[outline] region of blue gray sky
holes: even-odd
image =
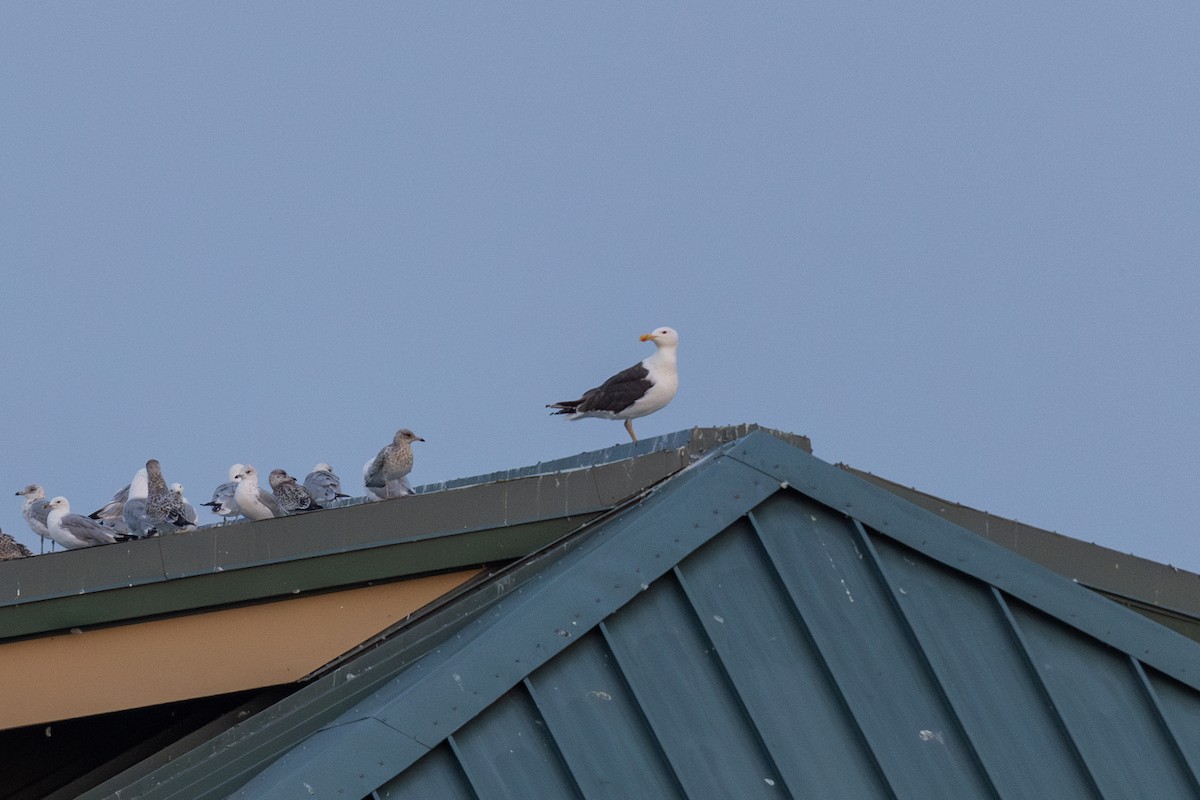
[[[1200,570],[1197,530],[1200,248],[1200,11],[1195,4],[775,3],[54,3],[0,5],[0,245],[5,408],[0,420],[0,527],[37,548],[11,492],[36,481],[86,514],[100,505],[152,456],[200,502],[238,461],[300,474],[328,460],[360,495],[359,469],[403,425],[419,433],[414,484],[534,463],[624,441],[621,423],[549,417],[545,403],[570,398],[651,352],[637,335],[666,324],[680,330],[681,393],[667,409],[636,423],[643,438],[692,426],[754,422],[812,436],[816,453],[1005,516],[1192,570]]]

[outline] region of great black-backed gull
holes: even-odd
[[[413,465],[412,441],[426,441],[405,427],[394,434],[393,442],[380,450],[376,457],[365,464],[363,471],[364,484],[370,500],[380,500],[404,496],[411,493],[411,487],[407,477]]]
[[[238,485],[235,491],[235,499],[242,515],[251,520],[259,520],[285,516],[285,514],[272,494],[259,486],[258,472],[253,465],[246,465],[235,477]]]
[[[625,420],[625,427],[634,443],[637,439],[631,420],[656,412],[666,406],[675,396],[678,387],[677,360],[678,333],[670,327],[661,327],[640,337],[641,341],[654,341],[656,352],[638,364],[611,377],[601,385],[585,392],[579,400],[558,402],[546,407],[558,409],[554,414],[565,414],[571,420],[589,417]]]
[[[289,475],[284,469],[273,469],[269,475],[269,483],[281,509],[290,514],[321,510],[322,506],[318,504],[306,489],[298,484],[296,478]]]

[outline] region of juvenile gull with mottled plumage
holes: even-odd
[[[381,449],[375,458],[366,463],[363,470],[364,484],[368,492],[368,498],[372,500],[380,500],[408,495],[412,491],[407,477],[413,466],[413,454],[411,448],[411,441],[426,441],[405,427],[396,432],[392,443]]]
[[[32,552],[23,544],[15,540],[15,538],[8,534],[0,531],[0,561],[13,560],[31,556]]]
[[[170,491],[161,470],[159,462],[155,459],[151,459],[146,462],[148,480],[147,515],[160,533],[170,533],[194,525],[186,517],[181,496],[177,496]]]
[[[298,484],[295,477],[291,476],[283,469],[273,469],[269,475],[269,483],[281,509],[288,514],[294,514],[310,511],[321,510],[322,506],[318,504],[304,487]]]
[[[677,356],[678,334],[670,327],[662,327],[640,337],[641,341],[654,341],[656,352],[638,364],[611,377],[598,387],[588,390],[578,400],[557,402],[546,407],[558,409],[554,414],[566,414],[570,420],[592,417],[606,419],[622,419],[632,440],[638,441],[633,429],[632,420],[655,412],[666,406],[674,397],[678,387]]]

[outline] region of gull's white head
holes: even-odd
[[[228,469],[228,478],[230,481],[235,480],[238,476],[245,468],[244,464],[235,463]]]
[[[184,494],[184,486],[180,483],[177,482],[170,485],[170,489],[172,493],[182,498]]]
[[[327,463],[322,462],[315,465],[311,471],[314,472],[328,472],[332,473],[333,469],[331,465]]]
[[[651,332],[641,335],[640,341],[653,341],[657,347],[670,346],[677,346],[678,342],[678,335],[676,331],[669,327],[661,327]]]
[[[57,496],[43,506],[46,509],[63,509],[64,513],[69,513],[70,509],[70,504],[67,498],[63,496]]]
[[[252,465],[246,465],[233,477],[240,482],[252,479],[257,481],[258,475],[256,468]]]

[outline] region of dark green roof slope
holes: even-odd
[[[1200,792],[1200,646],[1004,549],[759,430],[719,449],[660,484],[647,497],[589,523],[567,540],[519,564],[257,716],[111,795],[123,798],[494,798],[571,797],[1071,798],[1194,797]]]
[[[1037,562],[1195,640],[1200,641],[1200,575],[992,514],[950,501],[844,465],[839,465],[851,472],[986,538]]]

